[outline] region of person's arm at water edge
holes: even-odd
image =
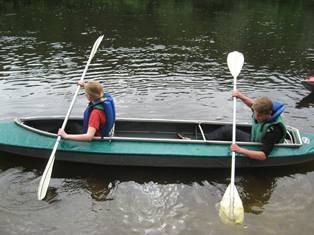
[[[264,152],[262,151],[249,150],[241,147],[236,144],[232,144],[231,147],[231,151],[233,151],[237,153],[240,153],[252,159],[259,160],[266,160],[267,158]]]

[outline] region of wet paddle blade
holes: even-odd
[[[220,217],[224,223],[229,223],[242,224],[244,220],[244,212],[243,205],[235,185],[229,184],[229,185],[226,190],[220,203],[219,214]]]
[[[37,193],[37,196],[38,200],[43,200],[45,197],[48,189],[53,167],[54,161],[55,156],[53,155],[49,160],[49,161],[45,170],[42,177],[41,178]]]

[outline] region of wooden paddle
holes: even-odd
[[[231,180],[231,181],[226,190],[220,203],[220,207],[219,214],[224,222],[229,222],[239,224],[243,223],[244,217],[244,212],[243,205],[237,190],[235,186],[234,177],[235,179],[235,152],[232,152]],[[244,58],[241,52],[234,51],[228,54],[227,61],[228,66],[231,73],[234,79],[233,90],[236,90],[237,78],[242,68],[244,62]],[[236,140],[236,97],[233,97],[233,117],[232,140],[233,145]]]
[[[38,200],[42,200],[45,196],[48,188],[51,177],[52,170],[55,158],[55,154],[57,150],[59,143],[61,139],[61,136],[58,136],[47,164],[39,184],[37,197],[38,195]],[[86,65],[81,78],[80,80],[83,81],[89,65],[97,50],[103,38],[102,34],[95,42],[92,49],[90,54],[89,59]],[[64,130],[71,112],[77,96],[79,92],[81,86],[77,85],[76,91],[66,115],[62,125],[61,129]]]

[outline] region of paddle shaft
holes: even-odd
[[[42,200],[45,196],[48,188],[51,176],[53,166],[55,158],[55,154],[59,145],[60,139],[61,141],[61,136],[58,136],[47,164],[41,179],[38,189],[38,200]],[[96,52],[98,47],[102,40],[103,36],[100,36],[95,42],[88,61],[86,65],[82,75],[80,81],[83,81],[85,77],[88,68],[92,59]],[[69,108],[66,115],[62,125],[61,128],[63,130],[65,129],[66,125],[72,110],[77,97],[80,89],[80,85],[77,85],[77,87]]]
[[[232,134],[232,144],[235,144],[236,142],[236,97],[233,97],[233,115]],[[231,174],[231,187],[233,188],[235,184],[235,153],[236,152],[232,151],[232,155]],[[231,190],[231,195],[230,200],[232,200],[230,204],[234,206],[234,190]],[[237,88],[237,78],[235,75],[233,81],[234,79],[233,90],[235,91]],[[233,208],[229,208],[231,209],[231,216],[234,217],[234,210]]]

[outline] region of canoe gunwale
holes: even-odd
[[[122,141],[128,141],[151,142],[157,142],[176,143],[199,144],[222,144],[224,145],[233,143],[230,141],[207,140],[203,138],[202,140],[186,139],[180,139],[160,138],[138,137],[123,137],[111,136],[109,137],[94,137],[92,141],[115,141],[113,140]],[[206,121],[202,120],[194,120],[156,119],[127,118],[120,118],[116,120],[119,121],[144,122],[148,123],[151,122],[178,123],[194,124],[199,126],[203,124],[222,124],[231,124],[228,122]],[[46,120],[57,119],[63,120],[64,117],[58,116],[49,116],[51,117],[43,116],[38,116],[34,117],[15,118],[14,121],[16,124],[32,132],[46,136],[50,137],[57,138],[57,134],[52,133],[35,128],[25,124],[24,121]],[[302,142],[301,137],[299,130],[293,127],[288,127],[296,133],[298,141],[298,143],[285,143],[275,144],[275,146],[290,147],[294,148],[302,146]],[[238,144],[242,145],[261,146],[261,143],[255,142],[245,142],[237,141]],[[81,120],[81,117],[71,117],[72,120]],[[242,123],[239,125],[246,126],[251,126],[247,123]]]

